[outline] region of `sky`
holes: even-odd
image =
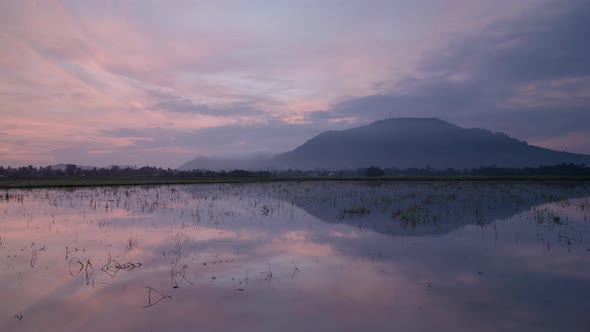
[[[392,117],[435,117],[463,126],[504,132],[535,145],[590,155],[590,1],[524,0],[476,1],[472,0],[336,1],[38,1],[0,0],[0,166],[14,166],[71,163],[96,166],[125,165],[175,167],[198,156],[236,157],[289,151],[323,131],[349,128]]]

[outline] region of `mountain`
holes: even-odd
[[[76,167],[81,169],[84,170],[91,170],[95,168],[98,169],[110,169],[114,167],[117,167],[121,169],[130,168],[134,169],[137,167],[125,165],[110,165],[102,167],[91,166],[83,165],[76,165]],[[52,165],[49,166],[54,170],[58,170],[65,171],[66,169],[68,164],[62,163],[58,164]]]
[[[120,169],[124,169],[128,168],[133,169],[137,169],[137,167],[132,165],[120,165],[113,164],[103,167],[98,167],[99,169],[101,168],[108,169],[112,169],[114,167],[118,167]]]
[[[274,166],[281,168],[306,169],[322,168],[340,169],[366,167],[373,165],[383,167],[412,168],[423,168],[428,166],[436,169],[457,168],[472,168],[495,165],[499,167],[534,167],[564,163],[585,164],[590,165],[590,156],[586,155],[555,151],[530,145],[525,142],[512,138],[503,133],[495,133],[481,129],[465,129],[445,121],[433,118],[398,118],[378,121],[368,125],[340,131],[327,131],[313,138],[291,151],[276,156]]]
[[[329,131],[319,134],[293,150],[274,156],[262,156],[247,158],[234,158],[230,159],[199,157],[180,166],[179,170],[204,169],[218,170],[241,169],[259,170],[278,169],[353,169],[370,166],[406,168],[421,168],[430,167],[436,169],[456,168],[460,169],[484,166],[513,167],[517,168],[555,165],[563,163],[583,164],[590,165],[590,156],[586,155],[556,151],[531,145],[502,133],[495,133],[482,129],[467,129],[436,118],[397,118],[378,121],[371,124],[340,131]]]
[[[260,154],[255,156],[238,158],[239,157],[231,158],[221,158],[201,156],[194,159],[179,166],[177,170],[191,170],[195,169],[210,170],[233,170],[237,169],[252,170],[264,170],[273,168],[273,156]]]
[[[58,170],[65,171],[67,167],[68,164],[62,163],[58,164],[52,165],[49,166],[54,170]],[[92,166],[80,165],[76,165],[77,167],[83,170],[91,170],[96,167]]]

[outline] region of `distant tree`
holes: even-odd
[[[229,172],[229,175],[233,177],[247,177],[252,175],[251,172],[244,170],[236,169],[238,170],[233,170]]]
[[[67,164],[65,170],[66,175],[69,176],[74,176],[76,172],[77,168],[78,167],[74,164]]]
[[[373,177],[374,176],[382,176],[386,173],[380,168],[375,166],[371,166],[365,171],[365,175]]]
[[[52,167],[53,166],[48,166],[41,170],[41,175],[47,177],[53,176],[55,172],[54,171]]]

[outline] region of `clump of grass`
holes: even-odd
[[[261,214],[265,216],[268,216],[270,213],[270,208],[268,206],[264,205],[261,208]]]
[[[364,207],[357,207],[359,208],[344,209],[339,212],[339,215],[340,219],[344,219],[345,216],[364,216],[370,214],[371,212],[368,208]]]
[[[546,222],[548,222],[554,225],[562,225],[562,221],[560,216],[558,214],[551,210],[547,209],[534,209],[533,217],[536,223],[538,224],[542,224]]]

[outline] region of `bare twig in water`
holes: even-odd
[[[180,281],[181,283],[184,279],[185,280],[190,284],[193,285],[193,283],[189,280],[186,277],[186,269],[188,269],[188,264],[190,264],[190,262],[188,263],[183,265],[180,270],[177,271],[180,276],[182,277]]]
[[[128,263],[120,264],[115,260],[111,260],[102,267],[101,268],[102,271],[106,274],[113,278],[115,278],[116,274],[121,270],[128,271],[130,271],[143,265],[140,263]]]
[[[148,289],[148,304],[147,306],[143,306],[143,308],[149,308],[166,299],[172,299],[172,296],[163,294],[157,290],[153,288],[148,286],[144,286],[144,288]]]
[[[120,264],[115,260],[111,258],[111,255],[109,251],[108,256],[108,260],[107,262],[101,269],[103,272],[113,278],[115,278],[116,274],[120,271],[118,270],[130,271],[134,269],[142,266],[142,264],[140,263],[135,263],[127,262],[129,263]]]
[[[272,280],[273,275],[272,270],[270,264],[270,262],[268,262],[268,270],[267,275],[265,279],[266,280],[268,281],[268,285],[269,287]]]
[[[428,291],[432,290],[432,282],[418,282],[417,284],[421,285],[425,285],[425,289]]]
[[[88,259],[88,260],[85,267],[85,270],[86,282],[88,286],[90,283],[90,278],[92,277],[94,270],[93,266],[90,261],[90,259]]]
[[[77,277],[85,267],[83,263],[78,259],[76,257],[72,257],[69,262],[69,273],[70,273],[72,277]]]
[[[127,262],[129,263],[126,263],[119,265],[119,269],[122,270],[126,271],[130,271],[134,269],[142,266],[142,264],[140,263],[133,263]]]
[[[112,278],[114,278],[120,269],[120,264],[115,260],[109,260],[105,265],[101,267],[101,270]]]
[[[292,279],[299,270],[299,268],[292,259],[291,262],[293,264],[294,268],[291,278]]]
[[[178,288],[179,287],[175,277],[177,273],[175,267],[177,263],[178,262],[171,264],[170,278],[172,287],[174,288]]]
[[[34,268],[37,258],[37,251],[36,247],[35,242],[32,242],[31,247],[31,253],[32,255],[30,263],[31,267]]]
[[[171,265],[170,277],[172,286],[174,288],[178,288],[180,283],[184,280],[188,282],[188,283],[192,285],[193,284],[186,276],[186,272],[189,266],[189,264],[194,260],[192,260],[187,263],[181,265],[183,266],[178,267],[180,262],[181,257],[177,256],[175,260]],[[177,281],[176,279],[177,275],[181,277],[180,281]]]

